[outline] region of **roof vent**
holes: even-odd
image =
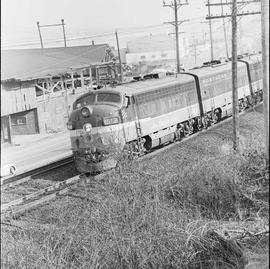
[[[204,61],[203,66],[209,66],[214,65],[221,64],[221,61],[219,60],[213,60],[211,61],[205,62]]]

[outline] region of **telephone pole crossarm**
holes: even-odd
[[[178,25],[180,25],[185,22],[188,22],[190,20],[188,19],[184,20],[178,21]],[[175,24],[176,26],[175,21],[171,21],[167,22],[164,22],[164,24],[170,24],[175,26]]]
[[[54,24],[44,25],[40,25],[38,21],[37,24],[37,25],[39,33],[40,40],[41,46],[43,49],[43,44],[40,28],[47,27],[63,26],[62,27],[63,31],[64,45],[66,48],[67,46],[66,41],[65,26],[64,19],[61,19],[61,24]]]
[[[178,8],[185,5],[189,5],[188,1],[186,0],[186,2],[182,3],[181,0],[178,0],[177,7]],[[174,8],[174,4],[172,1],[171,4],[166,4],[165,0],[164,2],[163,0],[163,7],[170,7]]]
[[[44,25],[39,26],[41,27],[49,27],[58,26],[62,26],[62,22],[61,24],[56,24]]]
[[[206,19],[209,20],[215,19],[232,17],[233,16],[229,14],[226,14],[222,15],[218,15],[212,16],[214,15],[208,16],[206,16]],[[248,12],[238,13],[237,16],[241,16],[252,15],[261,14],[261,12],[259,11],[255,11],[253,12]]]
[[[224,2],[222,3],[206,3],[206,6],[219,6],[228,5],[232,5],[232,2]],[[249,1],[240,1],[235,4],[245,4],[254,3],[258,3],[262,1],[260,0],[253,0]]]

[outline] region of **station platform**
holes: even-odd
[[[68,131],[63,132],[48,134],[43,134],[23,135],[13,136],[13,144],[1,144],[1,167],[9,164],[15,164],[17,173],[18,174],[37,168],[46,164],[72,155],[72,152],[70,148],[70,136]]]

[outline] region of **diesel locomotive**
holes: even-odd
[[[232,81],[231,62],[220,64],[213,64],[192,69],[174,76],[162,78],[147,79],[114,87],[109,87],[94,91],[90,91],[76,99],[67,126],[70,131],[71,145],[77,170],[83,173],[90,173],[102,171],[115,166],[118,160],[118,154],[122,152],[141,154],[154,148],[180,139],[217,122],[224,117],[230,116],[232,112]],[[237,63],[239,109],[242,110],[262,100],[262,66],[260,54],[241,58]]]

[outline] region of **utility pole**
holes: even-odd
[[[39,22],[37,22],[37,24],[39,35],[41,46],[42,49],[43,47],[43,43],[41,34]]]
[[[176,1],[177,0],[174,0],[174,7],[175,23],[175,27],[176,43],[176,49],[177,65],[177,73],[180,73],[180,63],[179,46],[179,40],[178,19],[178,7]]]
[[[262,44],[262,52],[263,74],[263,106],[265,125],[266,150],[266,155],[269,160],[269,0],[261,0],[261,10],[262,14],[261,19]]]
[[[61,19],[62,26],[63,32],[64,42],[64,46],[67,47],[66,43],[66,39],[65,28],[64,19]]]
[[[194,61],[195,59],[195,64],[197,64],[197,44],[195,43],[193,44],[194,52],[194,59],[195,57]]]
[[[197,38],[196,40],[194,35],[193,34],[192,40],[192,44],[194,56],[195,65],[197,62],[197,47],[198,43]]]
[[[209,21],[209,29],[210,37],[211,53],[211,61],[215,60],[214,59],[213,50],[213,45],[212,30],[212,24],[210,19]],[[207,1],[208,5],[208,16],[211,16],[210,7],[210,0],[207,0],[208,2]]]
[[[173,0],[175,1],[170,3],[171,4],[166,4],[164,0],[163,3],[163,7],[170,7],[174,9],[174,21],[166,23],[172,24],[175,28],[176,42],[176,60],[177,64],[176,67],[176,72],[179,73],[180,73],[180,64],[179,45],[179,25],[189,20],[186,20],[178,21],[178,8],[184,5],[188,5],[188,1],[186,0],[186,2],[185,3],[181,3],[181,0],[178,0],[178,2],[177,4],[177,0]]]
[[[225,22],[225,18],[223,16],[222,20],[223,20],[223,24],[224,38],[225,43],[226,55],[227,59],[229,58],[228,45],[227,40],[227,36]],[[223,0],[220,0],[222,5],[221,6],[221,13],[222,17],[224,14],[223,5]]]
[[[239,108],[238,97],[237,76],[237,5],[236,0],[232,0],[232,100],[233,132],[233,148],[237,153],[239,149]]]
[[[64,42],[64,46],[67,47],[66,43],[66,39],[65,28],[64,19],[61,19],[61,24],[56,24],[44,25],[40,25],[38,21],[37,23],[39,34],[41,45],[42,49],[43,48],[43,44],[40,28],[43,27],[47,27],[62,26],[63,30]]]
[[[122,64],[119,45],[118,34],[116,30],[115,32],[117,44],[118,56],[120,68],[120,83],[122,82],[123,78]]]
[[[223,18],[230,17],[232,21],[232,99],[233,133],[233,148],[235,152],[239,152],[239,104],[238,97],[237,76],[237,16],[243,16],[247,15],[260,14],[260,12],[247,12],[237,13],[237,4],[250,3],[258,2],[258,0],[251,0],[241,1],[233,0],[230,2],[223,3],[222,1],[219,3],[212,3],[210,4],[209,0],[208,1],[207,6],[231,5],[232,11],[231,15],[224,14],[218,15],[212,16],[214,15],[209,15],[205,18],[210,20],[213,19]]]
[[[209,32],[210,44],[210,49],[211,55],[210,53],[211,61],[215,60],[212,58],[214,58],[214,54],[213,39],[212,24],[216,22],[214,21],[213,21],[209,20],[208,22],[203,21],[199,23],[204,24],[208,24],[209,28]],[[206,43],[207,37],[206,39],[207,33],[205,33],[205,37],[204,39]],[[209,9],[208,14],[210,11]],[[210,16],[209,14],[208,17]],[[210,21],[211,21],[211,23],[209,22]]]

